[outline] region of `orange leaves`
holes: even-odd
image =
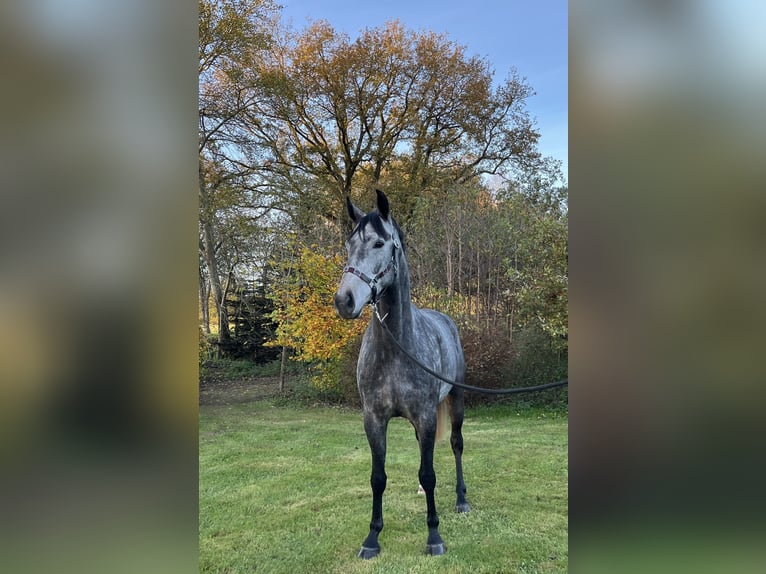
[[[348,321],[339,318],[334,308],[333,297],[342,273],[343,259],[339,254],[327,255],[319,252],[316,245],[300,247],[297,261],[290,277],[284,284],[277,287],[283,307],[276,317],[279,322],[278,337],[274,344],[289,346],[297,351],[296,359],[303,361],[334,361],[341,358],[349,342],[365,329],[367,321]]]

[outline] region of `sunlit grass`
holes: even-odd
[[[518,414],[509,406],[471,410],[466,414],[464,466],[472,513],[454,513],[454,460],[447,441],[436,446],[437,502],[447,554],[437,558],[425,556],[425,499],[416,494],[419,454],[411,425],[399,418],[389,425],[387,466],[388,484],[384,499],[385,527],[380,538],[382,549],[380,557],[368,562],[357,559],[355,554],[368,531],[371,499],[369,486],[370,456],[359,413],[352,410],[279,406],[265,401],[223,406],[202,406],[200,412],[200,572],[337,572],[343,574],[361,572],[565,572],[567,568],[567,420],[566,415],[526,411]]]

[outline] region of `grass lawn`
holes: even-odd
[[[383,502],[385,527],[380,536],[381,555],[368,562],[355,557],[368,531],[371,509],[370,456],[359,412],[341,408],[286,406],[267,399],[260,401],[200,406],[199,474],[200,573],[274,572],[323,574],[444,572],[459,573],[567,572],[568,560],[567,531],[567,415],[535,411],[516,412],[512,406],[475,408],[466,412],[464,471],[472,511],[467,514],[454,513],[455,493],[454,461],[448,441],[438,442],[434,458],[437,477],[436,502],[447,553],[437,558],[424,555],[427,535],[425,497],[417,495],[419,456],[412,426],[401,418],[389,423],[387,465],[388,483]]]

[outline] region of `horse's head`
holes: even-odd
[[[385,289],[396,281],[398,251],[403,248],[401,233],[390,212],[388,199],[382,191],[376,190],[377,198],[377,209],[365,215],[347,197],[347,206],[349,215],[356,226],[346,242],[348,260],[337,291],[334,298],[335,306],[340,316],[347,319],[354,319],[358,317],[366,304],[377,301]]]

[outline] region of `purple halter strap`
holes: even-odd
[[[396,273],[396,250],[398,247],[398,242],[395,241],[391,259],[386,267],[372,278],[371,278],[362,271],[351,266],[345,266],[342,273],[350,273],[356,276],[368,285],[372,292],[372,303],[376,303],[378,299],[377,282],[393,269]]]

